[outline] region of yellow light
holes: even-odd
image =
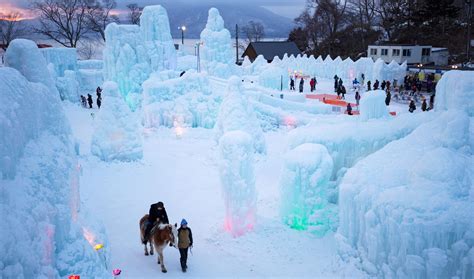
[[[94,246],[94,249],[97,251],[103,248],[105,246],[102,244],[98,244]]]

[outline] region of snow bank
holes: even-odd
[[[203,61],[203,67],[209,74],[224,78],[228,78],[233,75],[236,69],[234,63],[230,33],[224,26],[224,21],[219,12],[216,8],[210,8],[208,15],[208,20],[205,29],[201,32],[200,37],[202,44],[200,49]]]
[[[388,109],[385,103],[386,93],[382,90],[376,90],[374,91],[370,91],[364,94],[364,98],[361,99],[359,108],[360,114],[360,118],[363,120],[376,119],[387,118],[391,117],[389,113]]]
[[[253,156],[254,150],[252,137],[246,132],[236,130],[228,132],[221,137],[219,142],[220,156],[220,174],[226,210],[225,225],[225,229],[235,237],[240,236],[253,229],[255,223],[257,194],[256,194]]]
[[[436,119],[417,128],[413,133],[402,139],[391,143],[379,151],[362,160],[349,170],[342,180],[339,193],[340,217],[339,237],[340,246],[339,251],[342,257],[357,256],[362,259],[364,269],[376,277],[425,278],[473,278],[474,233],[473,214],[474,210],[472,149],[468,146],[473,140],[469,117],[461,111],[446,112]]]
[[[0,229],[0,276],[4,278],[45,278],[66,277],[79,271],[92,277],[107,277],[108,273],[98,254],[89,244],[83,236],[79,206],[79,168],[69,126],[63,111],[58,94],[40,83],[30,82],[16,70],[8,67],[0,69],[0,90],[1,94],[0,111],[0,186],[2,194],[0,198],[0,213],[2,217]],[[17,53],[20,57],[14,57],[15,61],[23,61],[25,54],[18,50],[18,41],[9,54]],[[24,70],[33,77],[39,77],[32,69]],[[36,69],[46,69],[45,60],[42,64],[36,64]],[[35,53],[31,52],[32,57],[42,57],[36,48]]]
[[[216,135],[216,140],[226,133],[231,131],[240,130],[247,132],[252,137],[254,149],[257,152],[262,153],[266,153],[266,147],[264,135],[258,119],[257,118],[254,110],[242,95],[241,80],[235,76],[230,79],[226,95],[221,105],[218,115],[217,122],[215,127]]]
[[[184,127],[196,127],[213,128],[216,122],[217,115],[222,98],[219,94],[213,94],[210,88],[208,75],[202,73],[187,73],[180,77],[167,80],[155,74],[143,83],[143,100],[144,126],[150,128],[156,128],[159,126],[186,128]]]
[[[54,66],[54,68],[57,77],[63,77],[66,70],[73,71],[77,71],[78,67],[77,60],[77,53],[76,48],[67,48],[63,47],[61,48],[44,48],[40,49],[40,53],[41,52],[45,58],[47,64],[52,63]]]
[[[91,153],[98,157],[104,161],[112,161],[116,160],[123,161],[129,161],[140,160],[143,156],[143,152],[140,126],[138,121],[118,92],[118,86],[113,82],[107,82],[103,84],[102,102],[102,106],[95,119],[94,126],[94,133],[92,137],[91,149]]]
[[[337,215],[336,206],[328,203],[327,190],[333,167],[333,162],[327,150],[324,146],[317,144],[303,144],[288,152],[285,156],[285,165],[281,180],[281,214],[284,223],[295,229],[302,230],[308,229],[317,235],[322,236],[329,230],[335,228],[335,219]]]
[[[43,84],[51,90],[59,97],[59,91],[53,86],[55,83],[53,78],[48,70],[46,61],[33,41],[24,39],[15,39],[10,44],[5,54],[5,66],[17,69],[29,82],[38,82]]]

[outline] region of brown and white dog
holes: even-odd
[[[158,254],[158,264],[161,264],[161,269],[163,273],[166,273],[167,271],[164,265],[163,255],[163,251],[171,242],[171,246],[176,248],[178,239],[177,224],[173,225],[169,224],[155,224],[151,230],[148,239],[145,239],[145,233],[146,223],[148,219],[148,213],[141,218],[139,223],[142,243],[144,243],[145,249],[145,256],[149,256],[148,255],[147,243],[150,243],[150,254],[153,255],[153,249],[154,247]]]

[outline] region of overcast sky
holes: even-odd
[[[172,2],[193,3],[207,3],[211,4],[216,3],[238,3],[251,9],[255,5],[262,6],[275,13],[292,19],[300,14],[305,4],[306,0],[233,0],[179,0]],[[5,10],[14,7],[24,8],[28,7],[30,0],[0,0],[0,13],[5,12]],[[136,3],[142,6],[162,3],[167,1],[139,0],[116,0],[119,8],[123,8],[130,3]]]

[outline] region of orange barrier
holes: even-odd
[[[323,99],[337,99],[337,96],[332,94],[306,94],[306,98],[311,99],[317,99],[321,101],[323,101]]]

